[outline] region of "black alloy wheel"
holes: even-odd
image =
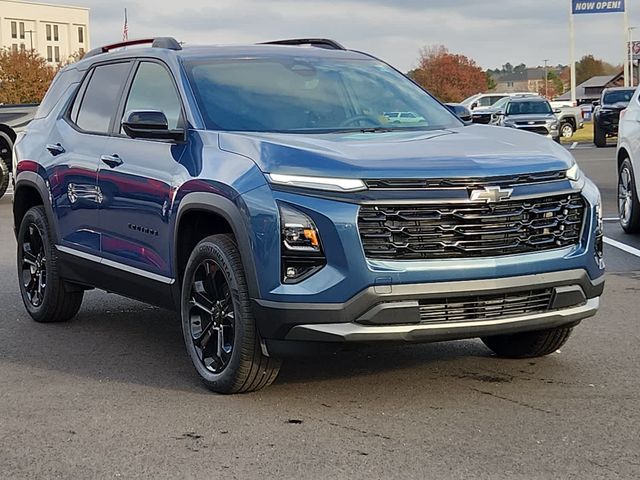
[[[27,226],[22,240],[21,275],[25,293],[27,298],[34,307],[40,307],[44,301],[45,296],[47,272],[47,266],[46,255],[42,235],[37,225],[32,223]]]
[[[235,332],[235,313],[228,281],[219,265],[211,259],[206,259],[196,269],[192,283],[189,304],[189,320],[191,339],[200,361],[205,368],[215,374],[220,374],[229,364],[233,351]]]

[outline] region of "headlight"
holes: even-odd
[[[516,125],[514,122],[510,121],[505,121],[504,124],[505,127],[509,127],[513,128],[517,126]]]
[[[549,126],[552,129],[557,129],[559,127],[559,123],[555,121],[554,121],[550,123]]]
[[[574,165],[566,171],[566,178],[573,181],[577,181],[579,180],[581,176],[581,172],[579,167],[577,163],[574,163]]]
[[[366,185],[362,180],[358,179],[331,178],[327,177],[315,177],[278,174],[272,173],[267,176],[273,184],[284,185],[297,187],[329,191],[348,192],[353,192],[366,190]]]
[[[297,283],[309,277],[321,269],[326,263],[321,244],[319,232],[313,220],[303,213],[287,204],[279,203],[281,230],[282,274],[283,283]]]

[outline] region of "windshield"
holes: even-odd
[[[516,101],[514,102],[510,102],[507,108],[507,115],[541,114],[551,114],[552,110],[548,102],[544,101]]]
[[[634,90],[618,90],[605,93],[603,100],[604,104],[612,105],[618,103],[629,103],[634,94]]]
[[[298,58],[254,59],[211,59],[187,61],[185,67],[208,129],[217,130],[300,133],[365,130],[403,130],[407,129],[426,130],[460,127],[462,123],[444,107],[405,77],[382,62],[370,60],[303,59]]]

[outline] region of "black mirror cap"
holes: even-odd
[[[461,104],[450,103],[446,103],[445,106],[454,114],[461,120],[466,123],[472,123],[472,115],[469,109],[465,106]]]
[[[181,129],[171,130],[168,127],[168,120],[163,112],[150,110],[149,111],[135,110],[126,113],[122,122],[122,128],[126,135],[134,139],[143,139],[168,140],[180,142],[185,141],[185,131]]]

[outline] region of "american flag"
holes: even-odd
[[[123,31],[123,36],[122,40],[124,41],[128,41],[129,37],[128,36],[128,26],[127,9],[125,8],[124,26]]]

